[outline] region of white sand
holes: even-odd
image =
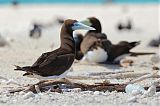
[[[54,42],[54,49],[59,46],[59,36],[60,26],[56,24],[53,28],[45,29],[43,32],[42,38],[38,40],[30,39],[28,36],[28,32],[30,28],[33,21],[40,21],[45,23],[55,19],[58,16],[63,16],[66,18],[81,20],[91,16],[96,16],[101,20],[103,28],[103,32],[107,34],[109,39],[116,43],[121,40],[129,40],[127,41],[141,40],[142,44],[134,49],[133,51],[145,51],[158,52],[158,49],[154,48],[149,48],[145,46],[151,38],[158,36],[160,28],[158,27],[160,23],[159,18],[160,11],[158,5],[131,5],[127,6],[129,12],[124,12],[124,6],[120,5],[97,5],[99,6],[91,5],[85,5],[81,6],[77,5],[41,5],[39,6],[33,5],[31,6],[21,6],[15,9],[15,8],[7,6],[0,6],[0,33],[5,37],[10,37],[14,39],[14,42],[11,42],[9,47],[0,48],[0,76],[15,80],[19,83],[24,85],[38,82],[38,80],[25,77],[22,76],[24,72],[17,72],[13,71],[14,67],[13,65],[22,65],[20,66],[30,65],[44,52],[52,50],[50,47]],[[103,106],[101,105],[114,106],[127,106],[131,105],[146,106],[158,106],[160,102],[160,96],[154,97],[156,96],[140,99],[134,103],[128,103],[127,100],[131,96],[125,93],[110,92],[95,94],[92,92],[82,92],[76,93],[70,92],[62,94],[54,93],[44,93],[41,95],[33,95],[36,96],[24,100],[23,96],[18,94],[12,95],[3,94],[4,92],[0,94],[0,105],[43,105],[41,106],[48,105],[84,105],[91,106],[96,105]],[[104,67],[100,66],[74,64],[73,67],[74,71],[69,73],[69,75],[76,76],[85,76],[92,72],[102,72],[113,71],[120,68],[108,65]],[[130,67],[125,70],[133,70],[136,72],[151,72],[152,65],[150,63],[150,56],[140,56],[132,59],[136,61],[132,68]],[[135,27],[134,31],[126,32],[120,32],[115,29],[115,25],[120,21],[124,21],[129,17],[133,19],[133,22]],[[154,79],[149,79],[144,81],[140,82],[140,84],[145,85],[149,85]],[[90,83],[99,82],[103,80],[84,80],[82,82]],[[121,79],[110,79],[110,81],[116,83],[126,81]],[[2,91],[4,86],[14,86],[12,85],[4,85],[2,82],[0,88]]]

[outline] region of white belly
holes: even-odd
[[[64,73],[60,75],[56,75],[44,77],[36,74],[31,75],[27,76],[31,78],[36,78],[40,80],[50,80],[62,78],[65,78],[68,72],[72,70],[72,68],[70,68],[70,69],[65,71]]]
[[[98,48],[93,50],[94,51],[88,51],[84,56],[82,60],[86,60],[85,61],[98,63],[99,62],[105,62],[107,60],[108,56],[107,52],[103,49],[99,47]]]

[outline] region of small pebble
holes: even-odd
[[[123,59],[120,61],[120,65],[121,67],[125,67],[125,68],[129,66],[132,66],[134,62],[133,60],[129,59]]]
[[[19,95],[24,95],[25,93],[26,92],[23,91],[19,92]]]
[[[153,66],[152,69],[155,70],[160,70],[160,68],[156,66]]]
[[[160,97],[160,92],[158,92],[153,96],[157,97]]]
[[[130,98],[126,101],[131,102],[137,102],[137,97],[134,96]]]
[[[83,91],[83,93],[88,94],[86,93],[93,94],[93,91]]]
[[[141,92],[137,90],[133,90],[131,94],[134,96],[136,96],[143,93],[141,93]]]
[[[156,87],[157,86],[153,85],[150,87],[149,88],[142,96],[142,98],[145,97],[150,97],[154,95],[155,95],[156,91]]]
[[[22,97],[25,99],[27,99],[31,97],[34,97],[36,95],[32,92],[28,92]]]
[[[77,93],[81,91],[81,88],[75,88],[70,91],[73,92]]]
[[[100,95],[100,92],[98,91],[96,91],[92,94],[96,95]]]

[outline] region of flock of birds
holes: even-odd
[[[147,55],[154,54],[156,53],[140,52],[131,52],[130,50],[140,44],[140,41],[135,41],[131,42],[125,41],[120,41],[119,43],[115,44],[114,44],[108,39],[106,34],[102,33],[102,29],[100,21],[95,17],[90,17],[85,20],[81,21],[80,21],[68,19],[64,21],[60,19],[60,23],[63,23],[61,28],[60,37],[61,41],[60,46],[59,48],[53,51],[47,52],[42,54],[32,66],[28,66],[22,67],[15,65],[15,70],[25,71],[26,73],[22,76],[26,76],[39,79],[40,80],[50,79],[57,78],[64,78],[67,73],[70,69],[75,59],[76,60],[87,61],[87,62],[103,64],[115,64],[119,63],[122,58],[126,57],[126,55],[136,56],[141,55]],[[41,25],[34,25],[34,27],[30,32],[30,37],[36,38],[41,36]],[[73,31],[78,30],[80,29],[85,30],[89,30],[85,35],[81,34],[73,34]]]

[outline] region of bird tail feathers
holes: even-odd
[[[151,52],[130,52],[131,54],[131,56],[135,56],[144,55],[152,55],[157,53]]]
[[[31,67],[30,66],[22,67],[15,65],[13,66],[17,67],[13,70],[17,70],[26,71],[30,71],[31,69]]]

